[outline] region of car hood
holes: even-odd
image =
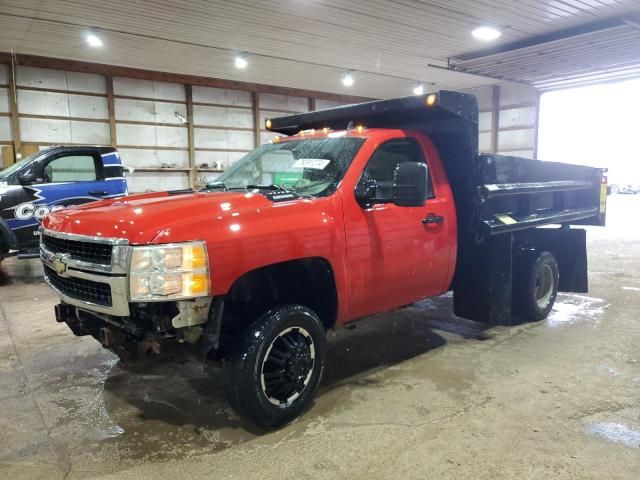
[[[211,225],[212,221],[250,212],[254,214],[266,214],[275,203],[259,193],[243,192],[224,192],[180,193],[166,192],[136,195],[113,200],[102,201],[83,206],[69,208],[49,214],[43,221],[43,227],[50,230],[73,234],[112,238],[126,238],[132,244],[165,243],[161,237],[166,233],[182,225],[189,224],[191,228],[185,229],[193,238],[181,238],[182,241],[198,239],[198,224],[204,229],[206,225]]]

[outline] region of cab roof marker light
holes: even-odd
[[[272,125],[272,123],[271,119],[266,119],[265,123],[265,127],[268,129],[270,129]]]
[[[436,104],[437,100],[437,95],[435,94],[429,94],[426,98],[425,102],[428,107],[433,106]]]

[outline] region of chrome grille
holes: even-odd
[[[45,266],[44,270],[47,280],[58,290],[63,294],[80,300],[107,307],[112,307],[112,299],[111,288],[109,284],[72,277],[62,277],[49,267]]]
[[[104,265],[111,265],[113,245],[107,244],[73,240],[53,237],[45,234],[42,237],[42,242],[45,247],[51,251],[56,253],[67,254],[73,259]]]

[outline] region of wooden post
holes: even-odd
[[[9,77],[9,96],[12,137],[15,158],[18,159],[22,158],[22,146],[19,121],[19,117],[17,97],[16,74],[16,66],[12,55],[10,64]]]
[[[500,110],[500,87],[496,85],[492,85],[492,101],[491,134],[491,143],[490,147],[493,154],[498,152],[499,120]]]
[[[193,125],[194,121],[193,108],[193,97],[192,86],[186,83],[185,87],[187,116],[188,140],[188,149],[189,171],[189,180],[191,188],[195,188],[197,179],[197,169],[195,155],[194,127]]]
[[[113,83],[113,78],[111,75],[107,75],[106,78],[107,101],[108,111],[109,127],[110,135],[110,145],[113,147],[117,147],[117,135],[116,131],[115,110],[115,105]]]
[[[308,110],[309,112],[317,110],[316,109],[316,98],[314,97],[309,97],[308,100]]]
[[[254,125],[254,146],[256,147],[260,146],[261,142],[261,135],[262,125],[260,119],[260,111],[259,92],[255,90],[252,94],[252,105]]]

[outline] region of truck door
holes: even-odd
[[[345,200],[355,202],[358,208],[345,208],[346,239],[350,281],[349,318],[355,318],[414,302],[423,298],[439,294],[448,288],[451,249],[455,247],[455,215],[450,191],[443,171],[434,170],[425,157],[423,146],[417,138],[406,137],[393,139],[382,143],[371,156],[358,182],[375,179],[376,185],[375,201],[369,206],[361,206],[353,199]],[[429,197],[423,207],[405,207],[392,204],[393,176],[396,167],[400,162],[427,162],[429,169]]]
[[[36,168],[39,183],[22,187],[27,198],[14,208],[14,219],[8,222],[14,231],[20,250],[35,248],[39,242],[38,229],[42,218],[53,210],[67,206],[76,205],[99,200],[111,196],[111,185],[104,180],[104,175],[102,161],[99,153],[90,151],[84,152],[76,150],[72,152],[64,152],[39,160],[40,164]]]

